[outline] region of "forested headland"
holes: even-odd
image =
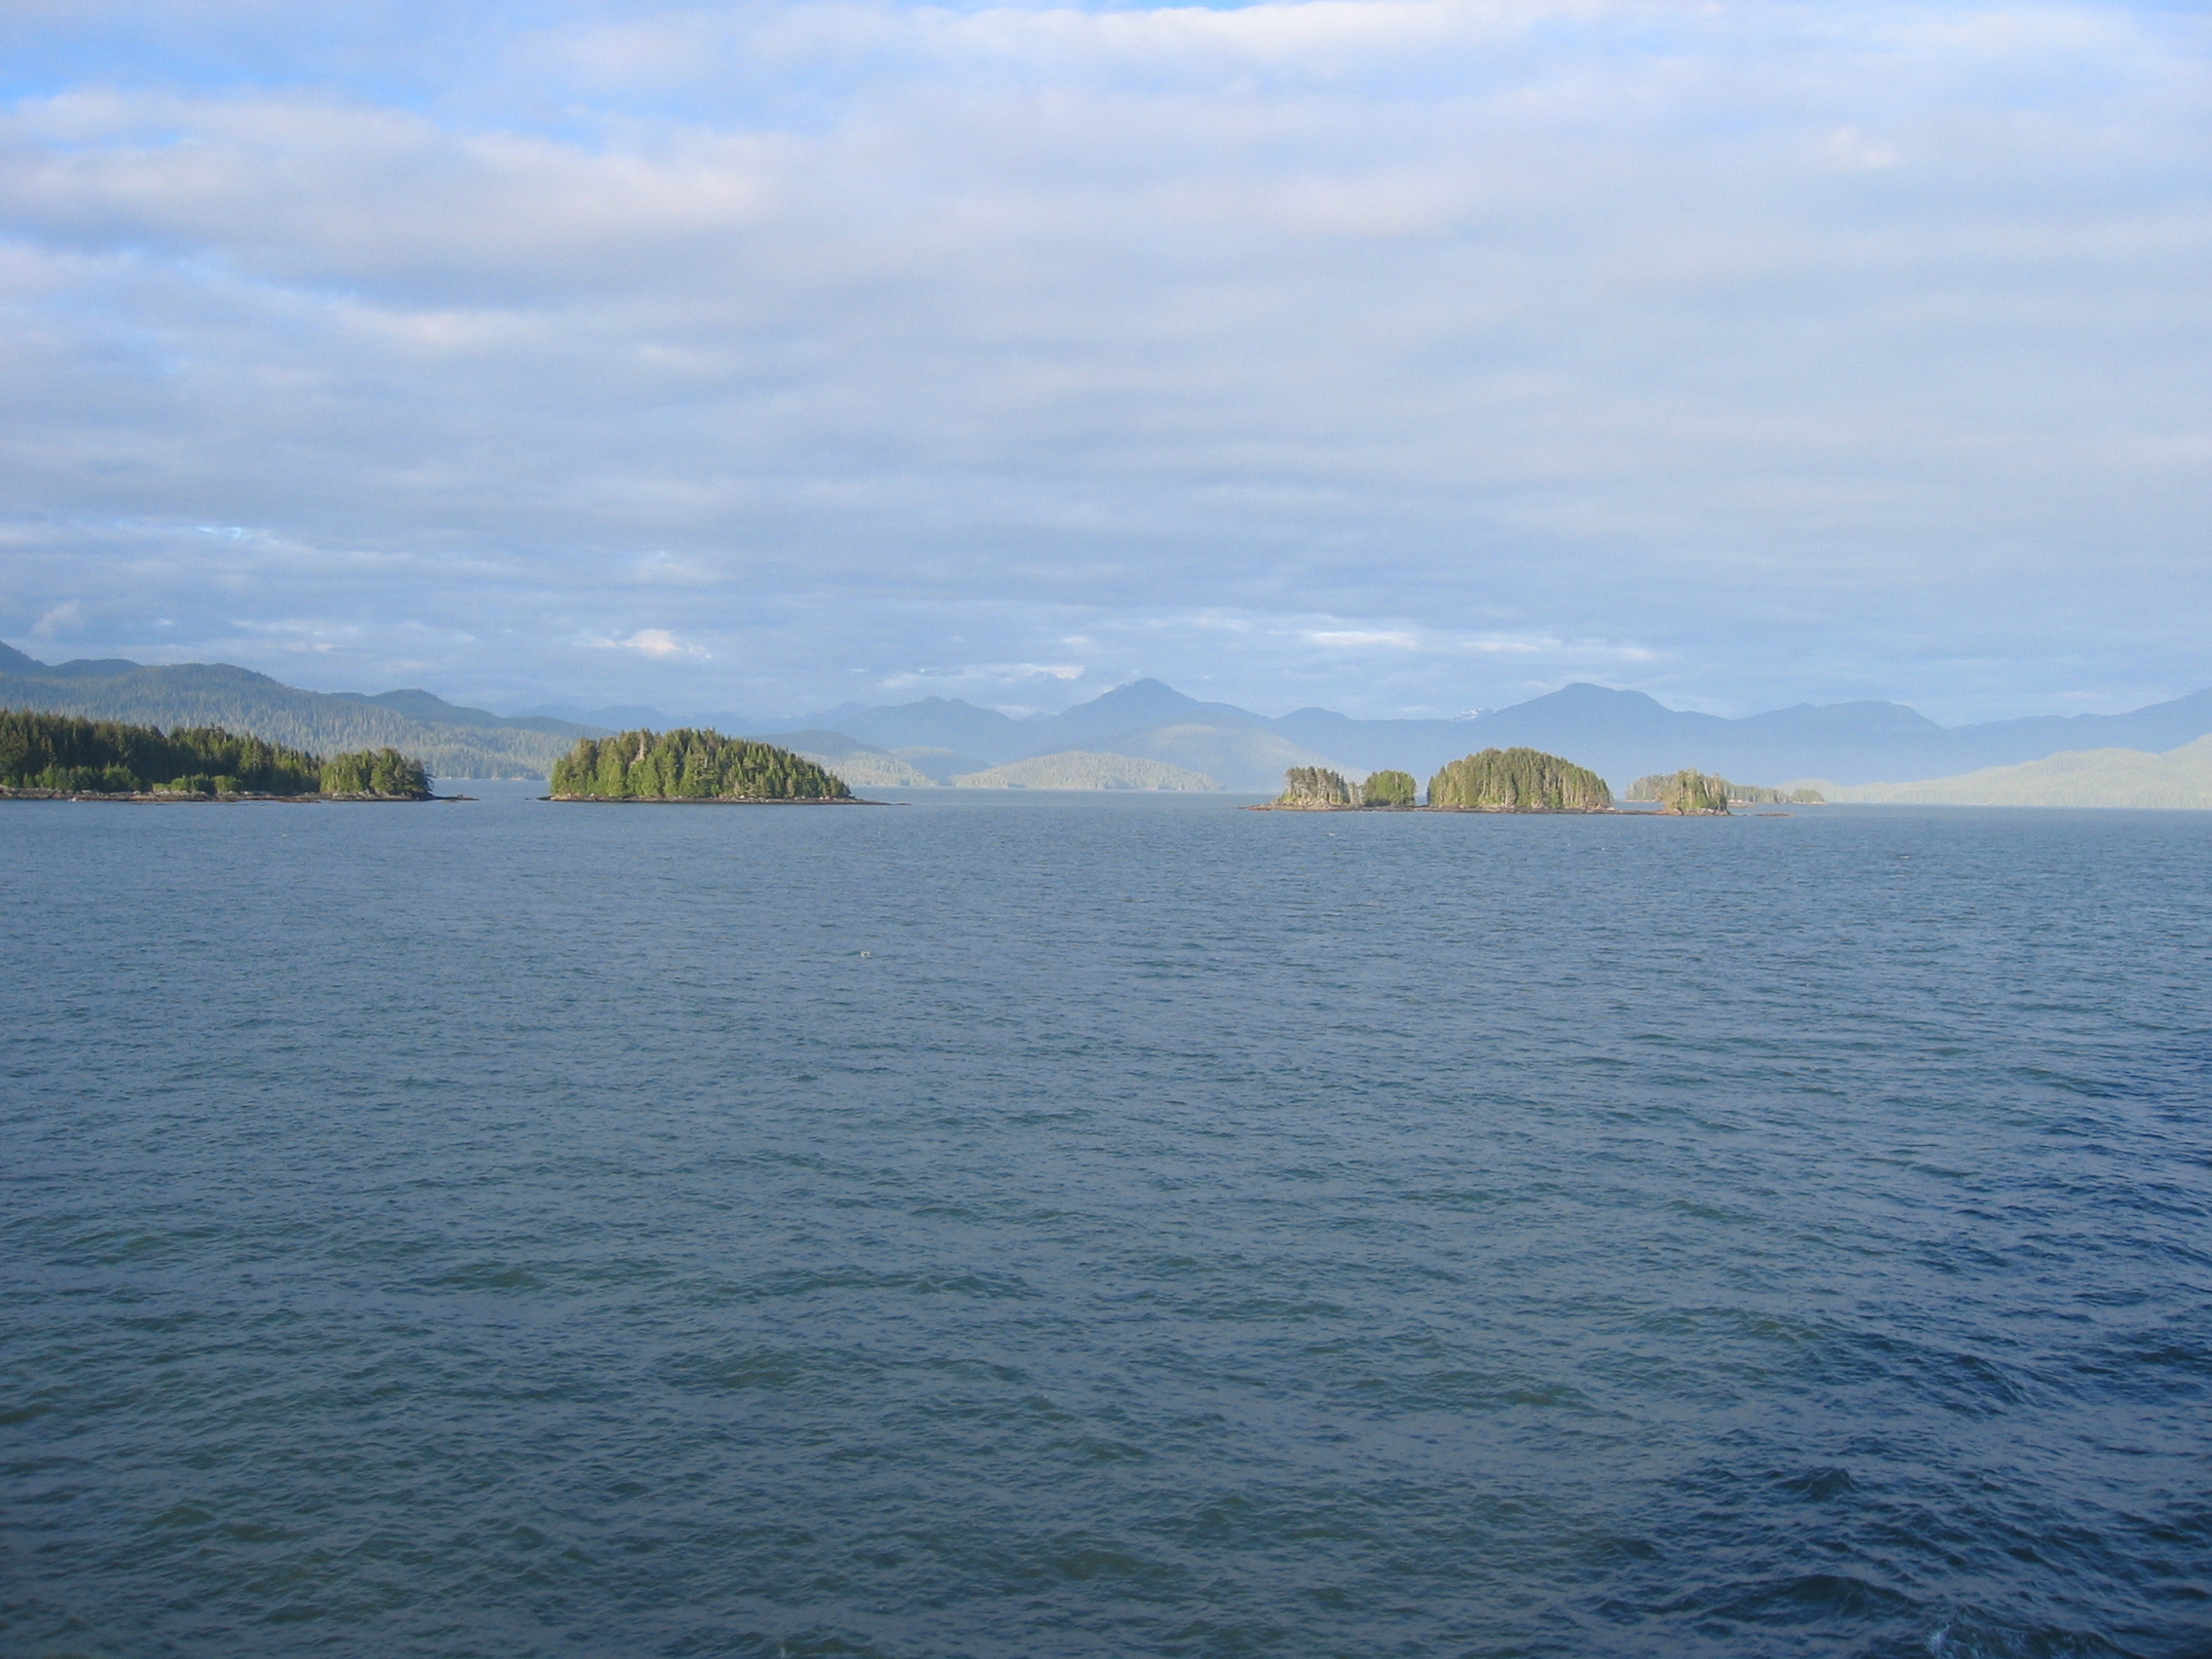
[[[431,798],[424,766],[390,749],[319,756],[309,752],[214,727],[162,728],[17,710],[0,710],[0,789],[18,793],[105,797],[220,798],[229,797],[326,797],[421,800]]]
[[[821,766],[788,750],[755,740],[725,737],[712,730],[682,728],[660,733],[641,729],[603,739],[582,738],[552,769],[549,792],[554,800],[643,801],[852,801],[847,784]]]

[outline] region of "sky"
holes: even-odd
[[[1272,714],[1314,703],[1372,718],[1493,709],[1584,679],[1721,714],[1875,696],[1952,720],[2126,709],[2212,684],[2212,23],[2204,8],[2156,5],[1319,0],[1243,6],[517,3],[13,0],[0,17],[0,637],[37,656],[236,661],[320,690],[418,686],[497,709],[619,703],[773,715],[944,694],[1014,711],[1058,709],[1140,675]]]

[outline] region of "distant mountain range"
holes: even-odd
[[[961,701],[934,698],[889,708],[845,704],[793,724],[848,735],[894,753],[934,745],[998,763],[1074,750],[1125,754],[1205,773],[1232,790],[1274,790],[1289,765],[1325,764],[1355,772],[1397,766],[1424,778],[1447,761],[1488,747],[1530,746],[1567,756],[1600,772],[1619,789],[1638,776],[1690,767],[1766,786],[1817,778],[1842,784],[1913,782],[2034,760],[2066,751],[2112,749],[2165,752],[2212,732],[2212,689],[2120,716],[2038,717],[1945,728],[1899,703],[1873,702],[1799,706],[1737,719],[1674,710],[1641,693],[1582,683],[1493,713],[1461,719],[1362,720],[1314,707],[1272,719],[1226,704],[1201,702],[1144,679],[1054,716],[1018,719]],[[755,722],[756,736],[791,728]]]
[[[372,695],[304,691],[244,668],[221,664],[148,666],[122,659],[81,660],[51,666],[0,644],[0,707],[173,727],[213,725],[321,754],[394,746],[441,777],[541,777],[580,735],[594,735],[594,729],[546,719],[508,719],[488,711],[448,704],[425,691],[404,690]]]
[[[118,658],[47,665],[0,645],[0,705],[163,724],[218,724],[316,751],[393,744],[444,776],[541,776],[576,737],[640,726],[711,725],[728,734],[769,738],[824,763],[858,786],[941,784],[1015,762],[1067,755],[1121,756],[1205,776],[1232,791],[1276,791],[1288,766],[1326,765],[1353,774],[1396,766],[1424,779],[1443,763],[1488,747],[1530,746],[1567,756],[1606,776],[1618,793],[1635,777],[1690,767],[1763,786],[1816,780],[1838,786],[1910,785],[2086,751],[2168,752],[2212,733],[2212,689],[2116,716],[2036,717],[1945,728],[1899,703],[1808,704],[1736,719],[1669,709],[1645,694],[1581,683],[1495,712],[1459,719],[1364,720],[1313,707],[1276,718],[1189,697],[1155,680],[1139,680],[1056,715],[1017,719],[960,700],[934,697],[891,707],[849,703],[786,721],[732,715],[671,717],[649,707],[540,708],[513,718],[448,703],[422,689],[364,694],[309,692],[233,665],[144,666]]]
[[[953,778],[955,786],[965,788],[1006,788],[1212,792],[1221,787],[1206,775],[1155,760],[1121,754],[1070,751],[1020,760]]]

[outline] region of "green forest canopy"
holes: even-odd
[[[1749,804],[1792,804],[1825,803],[1825,798],[1819,790],[1810,788],[1788,790],[1748,785],[1718,779],[1728,801]],[[1638,779],[1631,787],[1625,798],[1633,802],[1664,800],[1660,788],[1672,777],[1680,777],[1681,773],[1670,774],[1653,774]]]
[[[1599,774],[1561,757],[1521,746],[1507,750],[1490,749],[1449,763],[1430,779],[1427,803],[1432,807],[1530,812],[1600,811],[1613,805],[1609,788]]]
[[[1332,768],[1300,766],[1287,769],[1285,773],[1285,790],[1276,804],[1313,807],[1347,806],[1354,804],[1353,794],[1346,779]]]
[[[571,727],[556,733],[513,724],[441,723],[427,708],[411,713],[358,695],[318,693],[284,685],[259,673],[224,664],[141,665],[124,661],[55,669],[0,645],[0,706],[176,730],[217,727],[322,756],[395,747],[424,762],[427,771],[442,777],[542,777],[578,732]],[[451,717],[474,716],[476,711],[447,708]],[[89,671],[112,667],[112,675]]]
[[[1727,814],[1731,788],[1725,779],[1691,769],[1682,769],[1673,773],[1653,776],[1638,782],[1649,786],[1652,793],[1638,798],[1658,801],[1663,812],[1678,814]]]
[[[1418,786],[1413,775],[1401,770],[1384,769],[1370,774],[1363,785],[1363,803],[1371,807],[1410,807],[1416,804]]]
[[[604,739],[583,739],[552,768],[550,793],[555,798],[818,800],[850,799],[850,791],[842,780],[815,763],[786,750],[755,740],[725,737],[715,731],[683,728],[657,734],[643,728]]]
[[[92,793],[299,794],[345,793],[419,799],[428,796],[428,781],[421,764],[389,749],[321,758],[310,753],[214,727],[182,727],[165,733],[161,728],[16,710],[0,711],[0,787]]]

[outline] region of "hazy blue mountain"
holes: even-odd
[[[1176,691],[1158,680],[1145,679],[1121,686],[1057,715],[1016,722],[1028,754],[1047,754],[1084,747],[1096,748],[1100,740],[1162,728],[1202,726],[1271,730],[1274,721],[1229,704],[1200,702]]]
[[[2212,737],[2204,737],[2163,754],[2118,748],[2082,752],[2064,752],[2031,762],[1982,769],[1950,778],[1838,788],[1837,798],[1850,801],[1935,804],[2212,809]]]
[[[795,724],[830,725],[890,749],[944,745],[997,762],[1078,748],[1193,763],[1204,750],[1213,763],[1201,767],[1231,788],[1270,787],[1258,781],[1266,732],[1294,745],[1307,764],[1325,763],[1357,772],[1396,766],[1424,776],[1448,761],[1489,747],[1528,746],[1572,758],[1624,787],[1637,776],[1692,767],[1756,785],[1818,777],[1845,784],[1921,780],[2037,759],[2064,751],[2116,748],[2164,752],[2212,732],[2212,689],[2117,716],[2039,717],[1946,728],[1901,704],[1874,701],[1799,706],[1735,719],[1669,709],[1646,694],[1581,683],[1472,719],[1363,720],[1313,707],[1272,719],[1230,705],[1194,700],[1156,681],[1139,681],[1055,716],[1019,720],[962,701],[938,698],[893,707],[848,706]]]
[[[1212,777],[1161,761],[1118,754],[1075,751],[1031,757],[954,779],[956,788],[1018,788],[1063,790],[1124,790],[1211,792],[1220,787]]]
[[[1149,678],[1125,684],[1059,714],[1018,719],[958,699],[932,697],[903,705],[872,706],[849,703],[763,729],[774,733],[812,727],[846,732],[888,749],[947,749],[1001,764],[1019,758],[1099,747],[1099,741],[1173,724],[1213,724],[1227,727],[1267,728],[1272,723],[1263,717],[1228,704],[1199,702]]]
[[[942,781],[924,768],[879,746],[867,744],[840,732],[816,729],[803,729],[763,738],[753,732],[745,734],[789,749],[833,772],[852,787],[931,787]]]
[[[685,725],[705,725],[713,722],[683,720],[673,718],[650,706],[611,706],[591,710],[566,705],[542,705],[522,712],[510,719],[517,721],[544,719],[592,727],[605,731],[646,729],[658,731]],[[751,722],[735,721],[729,729],[738,729]]]
[[[470,727],[524,729],[561,737],[600,736],[616,729],[595,721],[575,721],[541,716],[503,717],[486,710],[450,704],[424,689],[405,689],[376,694],[333,693],[329,695],[366,702],[393,710],[426,723]]]
[[[939,746],[912,746],[893,751],[896,756],[911,765],[937,784],[948,785],[958,776],[986,770],[991,763],[980,757]]]
[[[1294,742],[1256,719],[1248,717],[1250,724],[1201,719],[1176,721],[1094,740],[1094,750],[1155,760],[1214,779],[1222,789],[1272,794],[1281,789],[1285,772],[1294,767],[1327,765],[1329,758]]]
[[[887,749],[942,748],[981,757],[995,764],[1043,751],[1025,747],[1022,733],[1031,723],[956,699],[932,697],[902,705],[878,707],[850,703],[786,722],[759,727],[768,735],[816,727],[843,732]]]
[[[141,665],[119,658],[47,665],[0,645],[0,706],[163,727],[214,726],[321,755],[391,747],[446,778],[542,776],[581,731],[551,720],[520,727],[470,709],[461,709],[422,692],[392,692],[400,706],[357,694],[326,694],[286,685],[265,675],[228,664]],[[422,719],[409,708],[441,717]]]
[[[669,717],[654,709],[542,707],[510,719],[414,689],[369,695],[312,693],[228,664],[148,667],[114,658],[48,665],[0,644],[0,705],[157,724],[215,724],[317,752],[391,745],[446,775],[540,775],[574,737],[618,729],[698,726],[775,739],[812,754],[877,755],[887,777],[903,766],[940,781],[993,765],[1073,751],[1123,755],[1203,771],[1230,789],[1274,789],[1288,764],[1323,764],[1355,774],[1390,766],[1422,775],[1482,748],[1528,746],[1573,759],[1624,789],[1635,777],[1692,768],[1761,786],[1820,777],[1840,785],[1917,782],[2090,750],[2170,751],[2212,733],[2212,688],[2121,715],[2028,718],[1945,728],[1901,704],[1875,701],[1795,706],[1736,719],[1671,709],[1645,694],[1581,683],[1471,719],[1363,720],[1313,707],[1272,719],[1228,704],[1195,700],[1155,680],[1139,680],[1056,715],[1018,719],[957,699],[934,697],[885,708],[852,704],[782,723],[730,716]]]

